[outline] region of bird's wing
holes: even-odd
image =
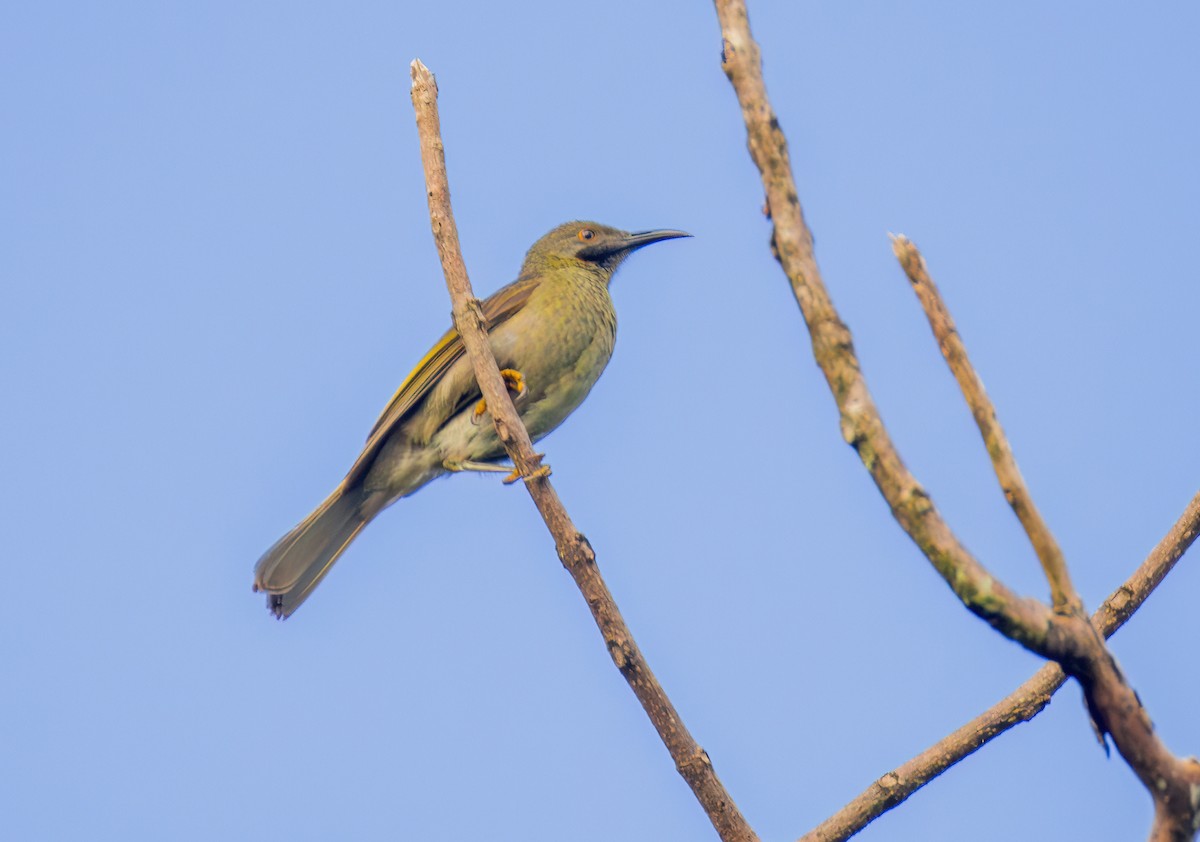
[[[450,368],[466,352],[462,340],[456,329],[450,328],[421,360],[402,383],[372,428],[362,452],[348,473],[345,482],[351,484],[365,474],[390,433],[408,417],[411,412]],[[483,313],[490,330],[494,329],[522,308],[539,282],[536,277],[523,277],[499,290],[482,302]]]

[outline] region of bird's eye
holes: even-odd
[[[580,230],[577,235],[579,240],[584,241],[591,241],[595,236],[595,232],[591,229],[586,228]]]

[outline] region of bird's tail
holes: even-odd
[[[254,590],[267,592],[267,605],[278,618],[286,619],[300,606],[359,532],[377,512],[368,502],[360,487],[346,487],[343,483],[315,510],[267,551],[260,559],[255,568]]]

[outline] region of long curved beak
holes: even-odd
[[[677,230],[663,229],[638,232],[632,232],[627,235],[621,248],[631,251],[653,243],[669,239],[691,237],[689,233]]]

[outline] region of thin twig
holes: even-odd
[[[840,842],[851,837],[881,815],[902,803],[931,780],[1019,723],[1029,721],[1046,707],[1052,696],[1066,682],[1066,676],[1059,664],[1047,663],[1012,693],[932,746],[877,780],[844,807],[801,838],[801,842]],[[1200,533],[1200,494],[1196,494],[1176,522],[1129,578],[1108,597],[1092,617],[1093,624],[1107,638],[1116,632],[1146,600]]]
[[[924,310],[942,353],[959,385],[984,441],[1005,498],[1019,520],[1036,552],[1050,586],[1053,605],[1057,610],[1083,614],[1082,602],[1072,583],[1061,549],[1033,501],[1016,462],[1013,452],[981,380],[969,359],[962,339],[940,293],[929,274],[924,259],[914,244],[904,236],[892,236],[893,250],[912,285]]]
[[[612,658],[639,700],[670,753],[681,776],[686,780],[724,842],[757,842],[757,837],[716,775],[707,753],[695,742],[643,657],[599,572],[593,550],[584,535],[577,530],[547,477],[537,470],[541,463],[504,385],[490,346],[479,302],[474,298],[462,258],[450,203],[437,103],[437,88],[432,74],[419,60],[412,61],[412,97],[417,120],[433,231],[453,304],[454,319],[502,443],[525,480],[527,488],[556,543],[557,554],[583,594]]]
[[[791,169],[786,140],[766,95],[759,50],[751,35],[744,0],[714,0],[723,35],[722,64],[739,100],[747,130],[750,154],[762,176],[769,215],[773,221],[772,248],[790,282],[810,333],[815,359],[825,375],[841,415],[842,434],[859,455],[899,524],[917,545],[966,607],[1006,636],[1042,656],[1055,661],[1080,682],[1099,736],[1108,734],[1155,801],[1154,839],[1190,839],[1200,822],[1200,762],[1175,758],[1158,738],[1146,712],[1089,620],[1079,612],[1053,612],[1048,605],[1016,595],[986,570],[956,538],[923,489],[901,461],[867,389],[848,328],[841,322],[822,280],[813,252],[812,235],[805,223]]]
[[[1148,715],[1092,625],[1073,622],[1064,624],[1062,638],[1046,649],[1045,654],[1065,665],[1067,672],[1079,678],[1100,740],[1110,732],[1119,749],[1157,801],[1156,828],[1174,816],[1176,825],[1196,820],[1187,816],[1186,802],[1184,783],[1197,772],[1184,765],[1169,752],[1154,733]],[[1004,493],[1034,545],[1050,585],[1056,611],[1074,618],[1082,618],[1082,601],[1072,586],[1063,555],[1029,494],[994,409],[966,352],[965,346],[917,247],[904,237],[893,237],[893,249],[920,301],[943,354],[959,384],[982,435]],[[1168,777],[1173,775],[1180,791],[1170,794]]]

